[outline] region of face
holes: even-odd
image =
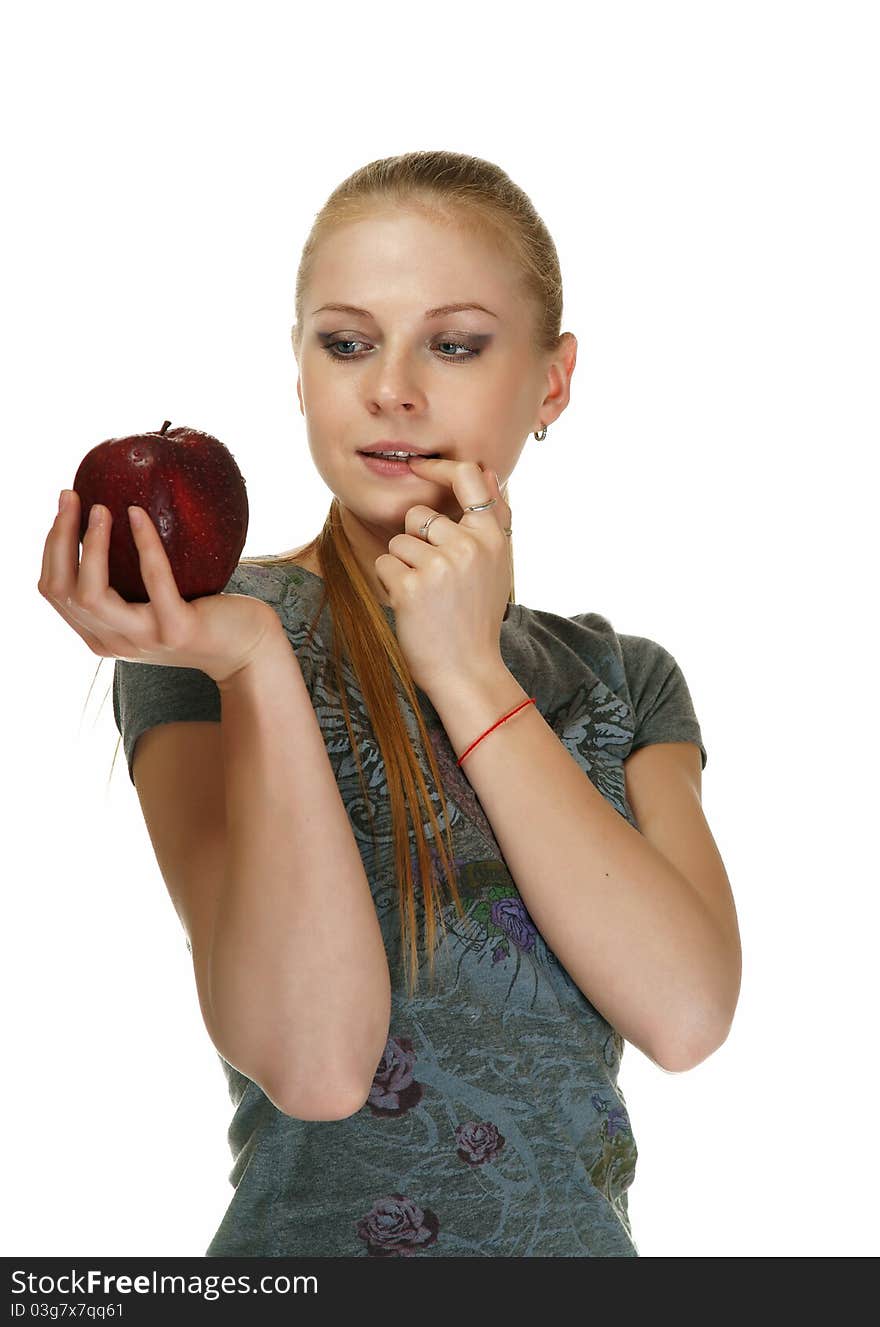
[[[512,473],[529,433],[556,419],[567,404],[576,351],[575,338],[566,333],[555,356],[538,358],[528,342],[533,313],[517,293],[515,270],[483,240],[467,232],[414,213],[399,210],[378,214],[338,230],[321,243],[304,301],[297,390],[313,460],[324,481],[339,500],[343,524],[361,567],[380,599],[387,600],[372,565],[395,534],[404,532],[407,509],[420,503],[458,522],[463,512],[450,488],[405,470],[389,478],[373,471],[358,450],[385,439],[403,449],[410,443],[451,460],[474,461],[497,472],[501,487]],[[478,303],[487,311],[468,309],[427,317],[426,311],[453,303]],[[321,308],[330,302],[360,307],[362,313]]]

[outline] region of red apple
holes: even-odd
[[[128,505],[139,505],[150,515],[166,550],[181,597],[186,601],[221,592],[235,568],[246,540],[249,511],[244,479],[229,449],[214,436],[185,426],[170,429],[166,419],[160,431],[109,439],[95,446],[81,461],[73,485],[81,501],[80,541],[84,538],[92,504],[101,503],[113,514],[109,548],[109,583],[127,602],[147,602],[149,598],[140,573],[139,557],[128,517]]]

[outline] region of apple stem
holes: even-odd
[[[160,435],[164,435],[166,430],[170,425],[172,421],[165,420],[160,431]]]

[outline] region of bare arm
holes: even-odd
[[[226,1046],[245,1048],[248,1060],[279,1065],[275,1077],[287,1113],[305,1119],[341,1118],[362,1108],[387,1040],[390,1016],[390,980],[384,944],[369,884],[296,656],[279,622],[250,663],[219,684],[227,825],[227,872],[217,905],[209,962],[209,1000],[214,1023],[223,1027]]]
[[[619,1033],[662,1067],[677,1071],[694,1066],[722,1043],[727,1034],[739,991],[740,955],[735,916],[725,876],[694,793],[682,777],[676,814],[683,841],[676,853],[695,873],[693,880],[618,813],[596,788],[534,706],[528,706],[478,744],[462,766],[490,822],[515,883],[536,926],[580,989]],[[456,678],[430,696],[458,756],[499,717],[529,697],[502,663],[486,676]],[[674,813],[671,792],[662,809],[666,820]],[[670,781],[675,764],[667,762]]]
[[[222,696],[219,741],[215,722],[157,724],[138,740],[132,771],[149,832],[170,894],[190,935],[199,999],[207,1030],[223,1056],[261,1084],[278,1107],[304,1119],[342,1119],[362,1107],[386,1043],[390,1016],[390,981],[380,926],[361,859],[295,654],[273,609],[251,595],[219,593],[183,601],[158,530],[148,517],[133,527],[148,603],[128,603],[108,584],[111,512],[97,503],[79,555],[80,496],[69,489],[46,540],[38,589],[97,655],[137,662],[198,669],[214,680]]]

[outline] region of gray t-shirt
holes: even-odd
[[[302,1121],[280,1112],[255,1083],[219,1056],[235,1109],[229,1130],[234,1194],[204,1256],[308,1256],[531,1257],[638,1256],[626,1206],[638,1156],[624,1096],[617,1082],[624,1040],[581,992],[544,941],[524,906],[487,819],[426,694],[418,693],[447,798],[465,921],[450,903],[443,909],[450,940],[437,939],[435,988],[431,992],[424,958],[416,997],[408,998],[400,964],[400,931],[392,836],[384,768],[355,677],[346,669],[346,690],[371,798],[378,852],[341,709],[325,685],[332,619],[325,603],[311,644],[306,636],[324,590],[323,580],[303,568],[238,565],[224,592],[252,594],[275,607],[300,663],[373,893],[393,977],[390,1034],[368,1100],[354,1116],[338,1121]],[[569,617],[511,604],[501,628],[501,657],[574,759],[618,812],[638,828],[625,794],[624,760],[648,742],[689,741],[699,744],[703,768],[707,757],[685,677],[669,651],[651,639],[617,633],[605,617],[589,612]],[[151,726],[182,720],[222,720],[218,688],[202,671],[115,661],[113,703],[130,775],[136,739]],[[427,771],[412,712],[397,692],[423,769]],[[417,908],[421,954],[423,911]],[[412,832],[414,875],[419,878]]]

